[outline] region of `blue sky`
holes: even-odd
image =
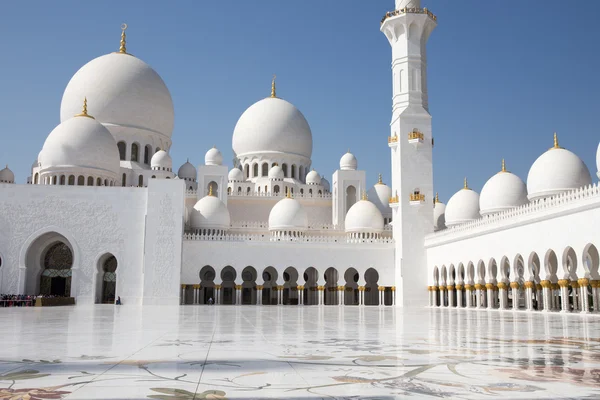
[[[120,23],[128,22],[128,51],[149,63],[165,80],[175,103],[176,120],[171,152],[176,168],[188,158],[195,164],[202,163],[206,150],[214,145],[221,149],[228,164],[232,164],[231,137],[236,121],[247,107],[269,94],[272,73],[278,75],[278,95],[294,103],[305,115],[313,131],[313,167],[329,178],[348,147],[358,158],[360,169],[366,169],[369,184],[375,183],[379,172],[389,184],[390,158],[387,142],[391,112],[391,51],[378,26],[383,13],[394,8],[394,0],[301,1],[259,0],[98,1],[21,1],[4,2],[0,14],[0,45],[3,50],[0,91],[1,129],[0,164],[9,164],[22,184],[48,133],[58,124],[61,96],[71,76],[90,59],[119,49]],[[508,169],[525,179],[532,162],[552,145],[552,133],[557,130],[560,144],[581,156],[595,177],[595,156],[600,136],[595,118],[600,108],[598,62],[600,1],[581,1],[574,4],[552,0],[533,0],[517,3],[474,0],[431,0],[422,2],[438,16],[438,25],[428,44],[430,108],[433,118],[435,187],[444,202],[460,187],[466,175],[472,188],[479,191],[487,179],[499,170],[502,157],[506,159]]]

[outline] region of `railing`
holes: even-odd
[[[421,202],[425,200],[425,196],[424,194],[416,193],[411,193],[410,196],[410,201],[413,202],[417,202],[415,201]]]
[[[238,193],[235,191],[231,191],[233,192],[227,194],[227,197],[244,198],[253,198],[258,197],[265,198],[280,199],[286,197],[286,193],[283,191],[279,193],[263,192],[254,192],[254,191]],[[292,193],[291,196],[292,198],[311,199],[332,199],[332,193],[326,192],[322,189],[322,194],[317,193],[319,189],[313,189],[313,194],[307,193],[302,194],[300,193]],[[186,197],[196,197],[198,193],[196,190],[186,190]]]
[[[389,136],[388,139],[388,143],[394,143],[398,142],[398,137],[396,136]]]
[[[494,214],[489,215],[467,223],[441,230],[428,236],[432,238],[438,238],[457,233],[469,231],[479,227],[486,227],[503,222],[510,222],[519,218],[544,211],[555,210],[564,206],[575,205],[581,201],[590,200],[600,200],[600,188],[598,183],[586,186],[553,196],[548,198],[535,200],[525,205]]]
[[[425,135],[417,130],[413,130],[412,132],[409,132],[408,137],[409,140],[413,140],[418,139],[423,140]]]
[[[389,198],[389,202],[390,204],[399,203],[399,196],[397,195]]]
[[[385,237],[374,239],[349,239],[344,236],[307,235],[299,238],[297,237],[292,240],[277,239],[268,234],[236,234],[214,235],[207,235],[192,233],[187,233],[183,235],[183,240],[190,241],[232,242],[259,242],[282,243],[321,243],[354,244],[379,244],[383,243],[386,244],[393,243],[393,238],[389,237]]]
[[[383,18],[382,17],[381,24],[382,24],[389,18],[391,18],[399,15],[411,13],[420,14],[425,14],[427,15],[435,21],[437,21],[437,16],[432,13],[426,8],[404,8],[404,9],[387,12]]]

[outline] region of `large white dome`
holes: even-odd
[[[506,171],[503,163],[502,170],[488,180],[481,190],[480,199],[480,211],[481,215],[485,215],[499,212],[523,205],[528,202],[527,195],[527,188],[524,182],[516,175]]]
[[[280,153],[299,155],[310,159],[312,152],[312,135],[311,130],[304,116],[294,105],[280,98],[270,97],[259,101],[251,106],[242,114],[235,127],[232,142],[233,149],[237,157],[253,154]]]
[[[210,149],[209,149],[205,155],[205,165],[222,165],[223,159],[222,153],[215,147],[214,147]]]
[[[195,229],[229,229],[230,225],[230,215],[228,210],[224,203],[218,198],[210,194],[209,194],[198,201],[194,206],[191,213],[191,226]]]
[[[533,164],[529,171],[527,179],[528,200],[533,200],[550,196],[588,185],[592,183],[590,172],[581,159],[575,154],[568,150],[558,147],[558,143],[555,136],[555,146],[541,155]]]
[[[348,233],[380,233],[383,231],[384,223],[383,216],[375,204],[368,200],[360,200],[353,205],[348,211],[345,218],[345,231]]]
[[[475,220],[480,218],[479,205],[479,194],[476,192],[468,188],[465,178],[465,187],[453,195],[448,202],[445,211],[445,222],[447,227],[458,225]]]
[[[320,185],[322,180],[320,174],[319,176],[318,172],[313,169],[307,174],[305,180],[307,185]]]
[[[303,206],[295,199],[286,197],[275,204],[269,215],[269,230],[274,231],[305,231],[308,227],[308,219],[307,214]]]
[[[383,183],[380,176],[379,182],[371,188],[368,192],[368,198],[379,210],[382,214],[386,214],[391,212],[391,208],[389,206],[389,200],[392,196],[392,189],[388,186]]]
[[[89,62],[77,71],[68,84],[63,95],[60,114],[63,123],[81,110],[81,100],[86,96],[90,103],[89,112],[101,123],[142,129],[159,133],[170,138],[172,133],[174,122],[174,114],[173,105],[170,93],[162,79],[149,65],[137,58],[128,54],[118,53],[112,53],[97,58]]]
[[[351,153],[349,151],[343,155],[340,160],[340,169],[343,170],[357,170],[357,160],[355,156]]]
[[[172,159],[168,153],[164,150],[159,150],[152,156],[151,161],[151,168],[154,169],[170,171],[172,170]]]
[[[240,182],[244,181],[244,176],[242,171],[238,168],[234,168],[229,172],[228,177],[228,179],[229,181]]]
[[[283,180],[284,178],[284,173],[282,167],[278,166],[279,165],[275,165],[269,169],[268,174],[268,178],[272,180]]]
[[[38,157],[41,169],[46,170],[53,167],[66,168],[86,168],[100,170],[102,174],[111,173],[116,179],[120,171],[120,160],[116,141],[108,130],[101,124],[93,118],[85,116],[72,117],[58,125],[48,136]],[[81,110],[81,98],[78,106]]]

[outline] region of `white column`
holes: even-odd
[[[499,294],[499,308],[503,310],[507,309],[508,307],[508,300],[507,283],[505,282],[499,282],[497,286],[498,286]]]
[[[394,286],[392,286],[392,306],[395,306],[396,302],[395,304],[396,294],[396,287]]]
[[[600,300],[598,287],[599,288],[600,281],[596,280],[592,280],[591,283],[592,288],[593,308],[593,312],[598,314],[599,310],[599,300]]]
[[[513,310],[518,310],[519,308],[519,286],[520,286],[518,282],[511,282],[510,285],[512,292],[512,299],[513,301],[512,306]]]
[[[568,280],[559,280],[558,283],[560,287],[561,295],[561,306],[562,304],[561,312],[565,313],[570,312],[568,288],[569,282]]]
[[[457,308],[461,308],[464,307],[462,296],[463,289],[463,285],[461,284],[457,284],[456,287],[456,296],[457,302],[456,300],[457,306]]]
[[[453,284],[449,284],[446,289],[447,289],[448,303],[448,307],[453,307],[455,306],[454,301],[454,286]]]
[[[488,283],[487,285],[486,283],[487,295],[487,309],[491,309],[495,308],[495,296],[494,286],[496,286],[492,283]]]
[[[580,302],[580,294],[579,289],[580,289],[579,285],[577,281],[571,281],[570,284],[572,288],[573,309],[574,312],[581,311]]]
[[[482,293],[482,285],[480,284],[475,284],[476,296],[476,308],[479,309],[480,309],[482,305],[482,301],[481,297]]]
[[[583,313],[588,313],[590,312],[589,308],[588,287],[589,283],[589,279],[585,278],[583,278],[578,280],[578,283],[580,287],[579,291],[580,295],[581,311]]]
[[[472,285],[468,284],[465,284],[466,296],[466,308],[468,308],[472,307],[472,292],[473,288]]]
[[[181,299],[180,304],[183,305],[185,304],[185,291],[186,285],[181,285]]]
[[[299,301],[299,305],[304,305],[304,286],[299,286],[301,289],[298,290]]]

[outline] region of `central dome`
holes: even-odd
[[[174,112],[171,96],[163,80],[149,65],[137,58],[128,54],[112,53],[97,58],[89,62],[76,72],[68,84],[63,95],[60,114],[63,123],[81,110],[81,100],[86,96],[90,104],[89,111],[100,123],[105,124],[137,128],[158,133],[170,138],[172,133],[174,122]]]
[[[281,153],[299,155],[310,159],[312,152],[312,134],[308,123],[302,113],[292,104],[282,99],[275,97],[270,97],[259,101],[251,106],[242,114],[235,127],[232,142],[232,146],[237,157],[254,154],[275,153]]]

